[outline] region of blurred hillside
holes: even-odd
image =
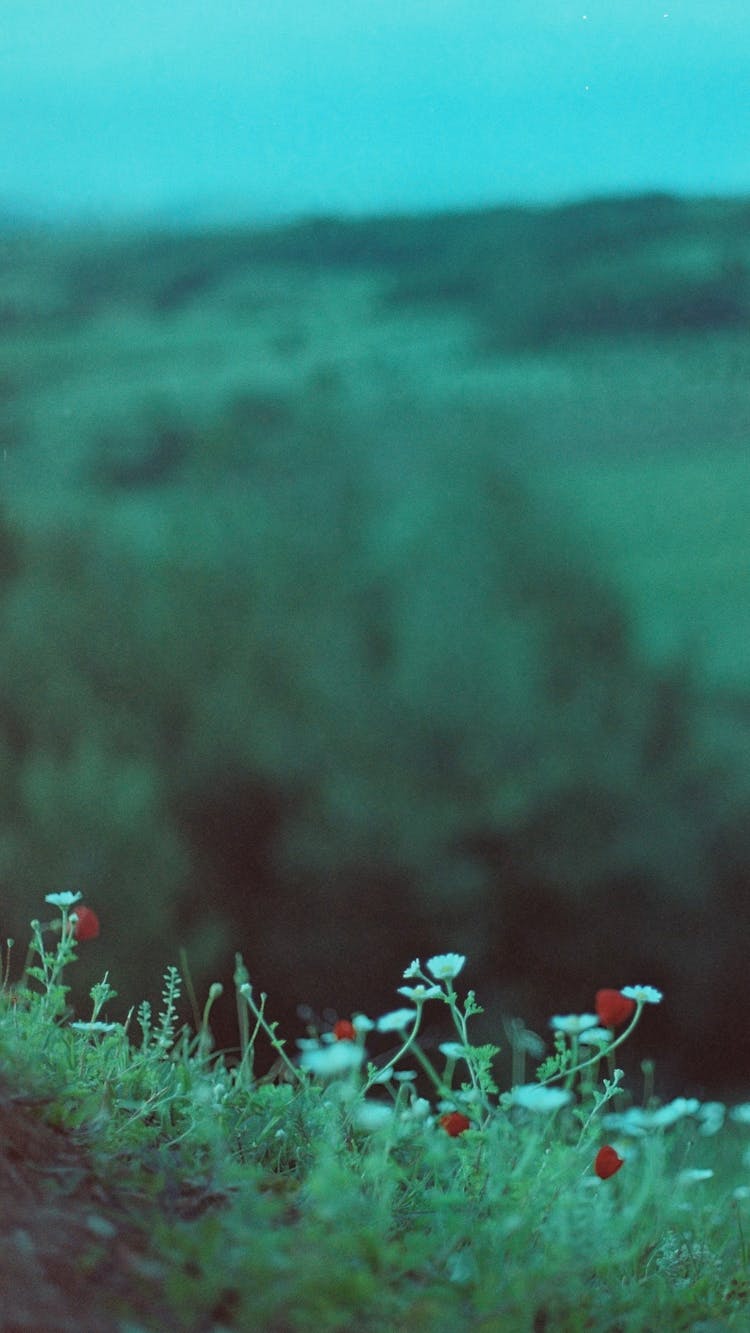
[[[404,965],[431,950],[464,950],[493,1036],[504,1012],[541,1025],[550,1012],[589,1007],[596,987],[647,981],[668,995],[650,1030],[666,1075],[709,1086],[742,1085],[737,1069],[724,1067],[720,1040],[742,996],[750,855],[750,557],[748,531],[750,400],[750,204],[653,196],[549,209],[356,221],[320,219],[259,231],[76,235],[8,228],[0,239],[0,662],[0,865],[3,933],[23,941],[42,892],[80,886],[105,925],[85,959],[89,984],[109,966],[126,1005],[158,990],[160,971],[185,943],[198,988],[229,971],[237,947],[283,1018],[298,1005],[388,1007]],[[750,1055],[750,1039],[738,1035],[734,1060]]]

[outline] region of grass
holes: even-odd
[[[466,959],[452,952],[410,965],[394,983],[400,1007],[372,1021],[362,1015],[312,1023],[293,1053],[272,1021],[272,1003],[250,980],[239,955],[235,971],[239,1045],[234,1053],[213,1050],[210,1011],[220,988],[212,987],[190,1026],[181,1020],[181,977],[169,967],[157,1016],[143,1003],[120,1024],[106,1021],[107,1004],[116,995],[107,976],[91,989],[92,1012],[75,1020],[67,1003],[67,976],[99,924],[74,894],[53,894],[54,921],[32,923],[32,942],[20,976],[9,947],[0,1001],[0,1184],[5,1230],[0,1264],[6,1329],[164,1330],[528,1330],[715,1330],[747,1327],[749,1201],[746,1138],[750,1108],[678,1099],[662,1107],[651,1090],[637,1107],[614,1057],[661,997],[648,987],[597,993],[596,1014],[555,1016],[551,1051],[518,1022],[508,1027],[514,1069],[511,1089],[499,1091],[493,1074],[497,1046],[472,1044],[472,1021],[482,1008],[460,982]],[[452,1023],[453,1040],[432,1051],[420,1042],[424,1013],[439,1006]],[[255,1069],[261,1038],[277,1058],[269,1074]]]

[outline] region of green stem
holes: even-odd
[[[644,1006],[644,1001],[637,1001],[636,1010],[630,1023],[620,1036],[612,1042],[605,1052],[599,1051],[590,1058],[569,1069],[562,1070],[540,1081],[540,1086],[544,1086],[561,1078],[567,1078],[594,1064],[600,1060],[603,1053],[609,1055],[629,1037],[637,1024]]]

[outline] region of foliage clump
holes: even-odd
[[[741,1143],[725,1129],[726,1107],[687,1099],[637,1108],[612,1057],[661,994],[650,985],[598,991],[594,1013],[553,1016],[554,1050],[531,1079],[500,1092],[493,1068],[497,1045],[474,1046],[469,1024],[482,1010],[471,990],[462,996],[455,984],[467,960],[449,952],[406,967],[398,993],[405,1004],[373,1020],[360,1013],[308,1031],[292,1055],[238,958],[235,972],[241,1043],[234,1055],[213,1049],[209,1015],[218,990],[213,988],[193,1031],[178,1019],[181,976],[170,966],[156,1022],[144,1004],[137,1009],[140,1040],[132,1032],[133,1009],[124,1024],[100,1017],[114,993],[106,977],[92,989],[92,1018],[73,1019],[65,977],[77,954],[76,923],[87,919],[75,893],[47,895],[61,916],[44,926],[36,922],[24,974],[16,979],[8,957],[0,999],[0,1057],[2,1061],[0,1189],[5,1216],[13,1222],[1,1263],[14,1262],[14,1280],[5,1287],[7,1327],[114,1330],[308,1330],[487,1327],[591,1328],[695,1327],[700,1320],[739,1330],[747,1319],[748,1281],[743,1219],[750,1191],[742,1182]],[[433,1052],[422,1038],[424,1009],[436,1006],[450,1017],[456,1037]],[[280,1061],[274,1079],[255,1075],[253,1046],[263,1032]],[[514,1025],[515,1068],[523,1074],[533,1035]],[[750,1113],[742,1105],[730,1114],[740,1132]]]

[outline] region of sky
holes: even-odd
[[[699,194],[750,194],[750,0],[346,0],[0,0],[0,212],[89,220],[268,218],[325,213],[366,214],[480,206],[508,202],[554,202],[587,196],[658,189]]]

